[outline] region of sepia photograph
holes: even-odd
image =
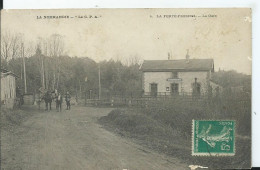
[[[162,170],[237,169],[251,169],[251,144],[252,44],[252,12],[250,8],[154,8],[152,9],[66,9],[32,10],[1,10],[1,144],[1,169],[6,170]]]

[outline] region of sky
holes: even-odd
[[[145,60],[167,60],[169,52],[171,55],[171,59],[184,59],[189,48],[190,58],[202,59],[207,58],[214,58],[215,70],[235,70],[239,72],[251,75],[252,37],[251,26],[251,9],[235,8],[237,9],[95,9],[73,10],[8,10],[2,11],[1,26],[2,31],[8,30],[14,33],[22,33],[27,41],[36,41],[38,37],[46,38],[53,34],[58,34],[62,35],[65,43],[65,53],[70,56],[87,57],[91,58],[97,61],[113,59],[123,59],[133,56],[137,56]],[[68,18],[43,19],[48,16],[68,16]]]

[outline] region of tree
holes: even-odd
[[[20,47],[20,43],[23,35],[15,33],[14,34],[9,31],[3,31],[2,35],[1,36],[1,58],[7,61],[7,62],[11,59],[13,59],[19,57],[19,52],[18,54]]]
[[[55,59],[53,67],[53,89],[57,89],[59,88],[60,72],[60,65],[61,61],[60,60],[60,56],[63,54],[64,50],[64,43],[63,36],[62,36],[58,34],[52,34],[49,40],[49,51],[50,57],[56,58]]]
[[[63,55],[64,49],[64,41],[63,36],[62,36],[58,34],[53,34],[48,38],[46,38],[38,37],[38,48],[41,49],[41,53],[46,57],[40,57],[41,66],[42,78],[44,74],[44,79],[41,80],[45,82],[46,89],[47,88],[49,88],[51,82],[52,89],[58,89],[60,85],[61,64],[61,56]],[[52,60],[46,58],[47,56],[52,58]]]

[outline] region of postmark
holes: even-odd
[[[234,156],[235,154],[235,121],[233,120],[193,120],[192,125],[192,156]]]

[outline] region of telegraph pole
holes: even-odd
[[[44,60],[43,56],[39,56],[42,57],[42,61],[41,66],[42,64],[42,70],[41,68],[42,72],[42,86],[44,90],[45,88],[45,82],[44,69],[44,63],[43,58]]]
[[[23,61],[24,75],[24,80],[25,92],[24,90],[25,94],[27,94],[27,88],[26,75],[26,70],[25,63],[24,50],[24,45],[22,42],[21,46]]]
[[[100,61],[98,67],[99,83],[99,101],[101,98],[101,81],[100,78],[101,80],[100,76],[101,75],[100,71],[101,73],[100,68]]]

